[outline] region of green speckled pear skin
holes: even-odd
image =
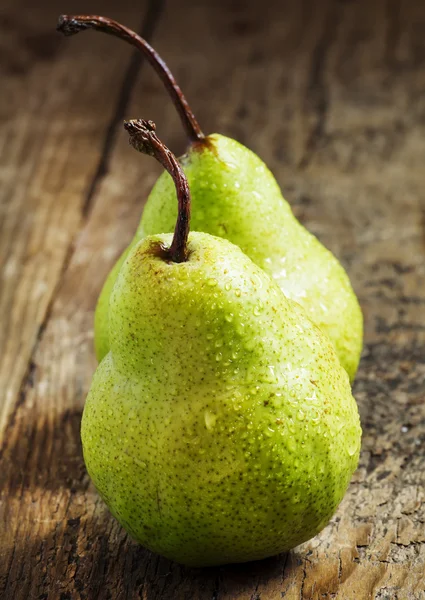
[[[120,270],[126,258],[134,245],[134,239],[128,248],[124,251],[109,274],[105,282],[98,300],[96,307],[94,319],[94,329],[95,333],[94,338],[95,352],[99,363],[109,350],[109,305],[111,293]]]
[[[362,345],[363,320],[361,310],[346,273],[336,258],[296,220],[289,205],[284,199],[275,178],[258,156],[234,140],[214,133],[200,146],[195,144],[180,160],[188,179],[192,197],[192,229],[223,237],[237,245],[259,266],[274,278],[286,296],[300,303],[311,318],[332,340],[341,363],[353,381],[358,366]],[[164,172],[153,188],[146,204],[139,229],[133,241],[133,245],[145,236],[173,231],[177,214],[174,185],[170,176]],[[96,325],[95,331],[98,359],[102,358],[109,349],[105,326],[107,314],[96,320],[103,322],[101,328]],[[107,282],[96,313],[107,311],[108,303],[103,296],[109,296],[111,282]],[[116,276],[114,271],[112,283]]]
[[[285,298],[276,283],[232,243],[203,233],[190,233],[188,262],[167,263],[152,252],[159,240],[169,247],[171,235],[152,236],[134,246],[121,268],[110,299],[110,351],[97,368],[82,418],[82,438],[85,462],[93,482],[113,514],[135,539],[151,550],[185,565],[202,566],[257,560],[289,549],[311,538],[327,524],[343,496],[358,462],[361,434],[357,407],[351,393],[348,375],[341,366],[329,339],[313,324],[299,305]]]

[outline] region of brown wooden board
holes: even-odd
[[[6,0],[1,6],[0,185],[0,381],[2,449],[0,472],[0,598],[96,598],[290,600],[425,599],[425,272],[425,5],[421,2],[372,1],[196,2],[79,2],[31,4],[28,0]],[[340,258],[350,275],[365,314],[365,348],[354,391],[359,404],[364,432],[360,465],[347,494],[332,522],[318,537],[290,553],[253,564],[202,570],[187,569],[151,554],[129,539],[98,497],[84,469],[79,438],[81,412],[94,368],[92,321],[96,299],[107,272],[134,231],[146,197],[160,170],[153,161],[130,149],[120,123],[125,116],[155,119],[160,136],[177,152],[184,148],[184,133],[159,81],[146,65],[141,67],[120,41],[90,32],[65,41],[53,32],[58,10],[107,13],[150,36],[181,84],[205,132],[218,131],[235,137],[256,151],[274,171],[298,218]]]

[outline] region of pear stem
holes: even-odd
[[[204,135],[186,99],[172,74],[165,63],[156,51],[152,48],[148,42],[136,33],[118,22],[106,17],[94,15],[60,15],[56,29],[68,37],[86,29],[92,29],[115,36],[129,43],[137,48],[142,53],[158,74],[166,88],[179,114],[181,120],[190,140],[194,142],[204,140]]]
[[[155,132],[156,126],[152,121],[148,121],[141,119],[134,119],[136,120],[125,121],[124,126],[126,130],[130,135],[129,143],[137,150],[145,154],[152,156],[158,160],[173,179],[176,189],[178,204],[178,214],[171,247],[162,249],[164,258],[168,259],[174,262],[179,263],[187,261],[187,244],[190,227],[190,217],[191,201],[190,192],[186,176],[181,166],[174,155],[163,143],[157,136]]]

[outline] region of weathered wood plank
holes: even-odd
[[[96,598],[257,599],[424,599],[425,531],[424,475],[425,471],[425,268],[424,197],[421,174],[424,153],[425,9],[421,3],[374,2],[343,3],[330,1],[269,3],[260,8],[256,2],[211,3],[207,2],[168,4],[154,42],[172,67],[206,132],[215,130],[235,136],[258,152],[273,169],[299,217],[344,261],[361,300],[366,319],[366,349],[355,388],[364,427],[363,451],[359,470],[335,518],[320,536],[292,552],[260,563],[205,570],[188,570],[155,556],[130,541],[112,518],[88,481],[81,456],[79,428],[82,407],[94,366],[91,335],[93,309],[103,278],[136,226],[142,203],[158,172],[154,164],[128,148],[125,134],[118,134],[111,148],[110,168],[96,188],[87,220],[76,217],[74,231],[81,230],[56,291],[30,367],[29,376],[5,438],[2,507],[7,538],[0,551],[5,573],[0,583],[8,597]],[[126,114],[156,119],[159,131],[173,148],[183,148],[183,133],[154,75],[145,69]],[[53,65],[81,56],[83,48],[105,48],[117,74],[126,66],[120,43],[93,33],[68,42]],[[60,156],[47,165],[58,174],[56,186],[70,185],[58,203],[62,211],[71,203],[81,207],[91,176],[65,174]],[[89,107],[81,96],[68,119],[86,118],[97,141],[109,122],[98,113],[96,95]],[[73,132],[68,154],[80,153],[85,134],[81,127]],[[89,72],[97,59],[92,53],[74,74]],[[55,266],[55,257],[45,256],[46,273]],[[46,230],[41,216],[35,235],[42,238]],[[21,290],[16,290],[14,305],[25,305]],[[49,214],[51,206],[37,208],[37,215]],[[136,26],[128,8],[127,24]]]
[[[4,75],[0,105],[2,128],[0,148],[2,169],[0,255],[2,263],[0,353],[1,418],[3,463],[1,477],[0,594],[37,597],[55,581],[61,566],[56,560],[62,538],[53,530],[62,518],[67,519],[68,485],[77,469],[81,477],[80,453],[78,444],[79,414],[65,412],[67,400],[73,406],[73,389],[68,383],[80,343],[87,337],[92,337],[90,320],[76,338],[69,335],[74,318],[80,327],[78,307],[55,321],[58,345],[48,327],[53,296],[61,286],[61,276],[66,270],[79,229],[87,217],[91,191],[105,162],[116,126],[138,64],[130,61],[131,51],[118,43],[114,55],[110,50],[110,41],[102,36],[83,40],[73,48],[54,31],[58,8],[56,2],[32,8],[28,17],[28,2],[6,4],[2,9],[2,18],[6,31],[1,66]],[[149,34],[158,9],[148,10],[147,2],[137,6],[92,3],[92,10],[110,10],[120,19],[135,19],[137,28],[144,15],[145,32]],[[56,575],[49,580],[43,559],[55,566]],[[28,545],[41,543],[41,550],[33,553]],[[48,350],[38,347],[42,337],[47,340]],[[56,452],[62,456],[60,463],[50,460]],[[93,360],[84,366],[88,372],[93,371]],[[67,8],[77,10],[82,7],[72,2]],[[64,419],[63,427],[58,428],[58,414]],[[46,542],[51,551],[49,555],[43,554]],[[73,288],[83,283],[74,281]]]
[[[2,93],[0,99],[0,117],[2,124],[0,138],[1,187],[0,258],[2,271],[0,308],[3,319],[0,331],[0,388],[3,392],[0,410],[0,431],[2,431],[17,400],[23,377],[30,372],[29,361],[41,327],[45,321],[53,295],[69,257],[74,237],[83,221],[90,189],[102,160],[105,132],[118,103],[126,68],[123,59],[130,56],[130,50],[118,44],[115,54],[110,52],[110,41],[100,37],[94,41],[82,39],[81,44],[72,50],[54,31],[58,3],[45,3],[28,11],[28,2],[7,2],[2,7]],[[129,14],[128,7],[113,10],[122,19]],[[99,2],[93,4],[94,9],[105,10],[109,3]],[[141,17],[132,9],[130,13],[136,20]],[[74,1],[68,7],[78,7]],[[90,61],[84,59],[89,53]]]
[[[425,151],[423,90],[425,86],[425,9],[420,3],[373,3],[285,3],[280,11],[268,4],[259,15],[258,6],[235,3],[225,12],[200,6],[185,15],[184,26],[193,33],[185,41],[185,54],[195,56],[201,72],[206,69],[203,56],[216,58],[208,67],[208,80],[196,78],[186,59],[172,53],[182,39],[175,14],[166,13],[157,41],[158,48],[167,56],[205,131],[219,130],[231,134],[255,149],[272,167],[299,217],[345,262],[364,308],[366,349],[355,389],[365,430],[362,459],[358,474],[332,525],[308,545],[255,570],[231,567],[217,571],[213,598],[276,598],[283,592],[287,599],[337,597],[346,600],[362,598],[425,598],[423,506],[425,422],[425,270],[423,166]],[[219,53],[216,41],[217,30],[221,32]],[[135,97],[135,112],[142,101]],[[400,538],[404,526],[409,534]]]

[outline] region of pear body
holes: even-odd
[[[311,318],[331,339],[341,362],[353,381],[358,366],[362,345],[363,323],[361,310],[346,273],[336,258],[296,220],[289,205],[284,199],[275,178],[258,156],[234,140],[214,133],[202,144],[194,145],[180,160],[188,180],[192,198],[192,229],[225,238],[237,245],[260,267],[273,277],[285,295],[301,304]],[[132,246],[145,236],[173,231],[177,215],[174,184],[168,173],[162,173],[149,196]],[[108,297],[116,275],[114,270],[102,293],[96,315],[95,334],[98,358],[102,358],[109,349],[107,336],[108,308]]]
[[[109,351],[110,347],[109,340],[109,306],[111,294],[120,270],[129,253],[137,242],[135,237],[131,243],[124,251],[119,258],[110,272],[104,284],[96,306],[94,321],[94,341],[96,357],[100,362]]]
[[[298,305],[285,297],[275,282],[233,244],[204,233],[189,234],[189,261],[178,264],[164,262],[154,251],[159,242],[169,246],[171,235],[150,236],[135,246],[124,261],[112,291],[109,310],[110,324],[110,351],[98,366],[86,403],[82,421],[82,438],[85,462],[92,480],[114,515],[136,540],[151,550],[185,565],[204,566],[261,559],[291,548],[315,535],[326,525],[341,500],[358,461],[361,432],[356,404],[352,396],[349,381],[329,340]]]

